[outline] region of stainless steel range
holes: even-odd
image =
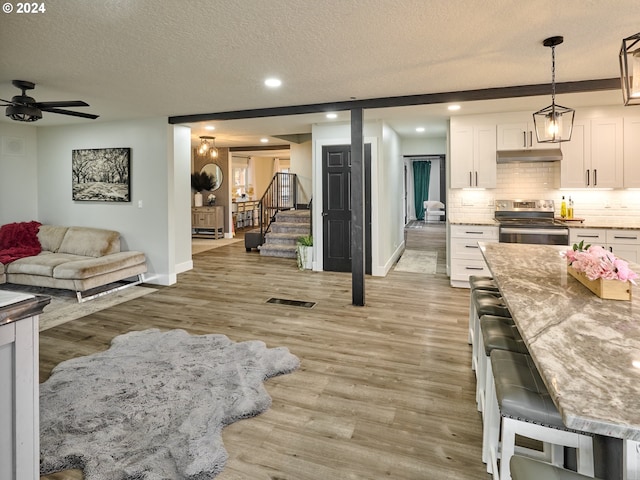
[[[499,222],[499,241],[503,243],[523,243],[532,244],[569,245],[569,228],[561,222],[554,219],[554,200],[496,200],[495,220]]]

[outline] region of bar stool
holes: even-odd
[[[489,315],[485,315],[480,318],[480,333],[478,337],[479,345],[478,363],[476,370],[477,381],[476,390],[476,399],[479,411],[483,413],[485,406],[485,393],[493,382],[493,377],[491,369],[490,354],[493,349],[505,350],[519,353],[528,354],[528,350],[519,332],[512,319],[503,317]],[[483,460],[485,460],[484,455],[483,451]]]
[[[494,379],[494,388],[487,392],[485,419],[483,437],[488,442],[489,462],[495,479],[511,480],[510,463],[515,451],[515,439],[517,435],[544,442],[545,448],[544,453],[552,464],[559,466],[564,463],[564,447],[576,448],[577,466],[578,472],[592,478],[594,473],[593,439],[589,434],[567,429],[545,386],[530,356],[525,354],[499,350],[492,350],[490,357]],[[540,456],[540,452],[534,450],[518,447],[530,457]],[[498,458],[500,458],[500,470],[498,476]],[[546,447],[551,446],[550,452]]]
[[[498,293],[499,294],[498,286],[492,277],[486,276],[471,275],[469,279],[470,290],[472,294],[476,290]],[[469,323],[468,343],[472,345],[474,340],[473,335],[474,335],[473,326],[473,320],[475,316],[475,311],[473,303],[470,300]]]
[[[511,318],[511,315],[502,298],[499,293],[479,290],[471,291],[470,302],[470,330],[472,330],[472,369],[476,371],[478,362],[479,348],[478,349],[480,332],[479,317],[486,315],[490,315]]]
[[[586,476],[526,457],[515,455],[511,458],[510,466],[512,480],[518,480],[586,480],[591,478]]]

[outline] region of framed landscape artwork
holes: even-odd
[[[77,201],[130,202],[130,148],[104,148],[102,149],[84,149],[72,150],[72,199]]]

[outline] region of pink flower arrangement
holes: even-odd
[[[630,281],[632,284],[637,285],[634,280],[638,278],[638,274],[631,270],[627,262],[618,258],[611,252],[600,246],[583,246],[583,242],[581,242],[565,252],[563,252],[568,264],[578,272],[584,272],[589,280],[595,280],[599,278],[613,280]]]

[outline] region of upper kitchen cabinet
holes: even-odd
[[[640,188],[640,117],[625,117],[623,122],[624,126],[623,168],[624,174],[624,188]]]
[[[452,120],[450,133],[451,177],[451,188],[495,188],[497,183],[496,148],[496,125],[473,125],[457,124]]]
[[[538,143],[535,130],[535,126],[532,119],[529,121],[524,121],[512,123],[499,123],[497,126],[497,150],[517,150],[544,149],[553,148],[548,144],[542,143]]]
[[[592,120],[575,121],[571,142],[562,142],[561,146],[563,157],[561,164],[561,188],[623,188],[623,123],[622,118],[597,118]]]

